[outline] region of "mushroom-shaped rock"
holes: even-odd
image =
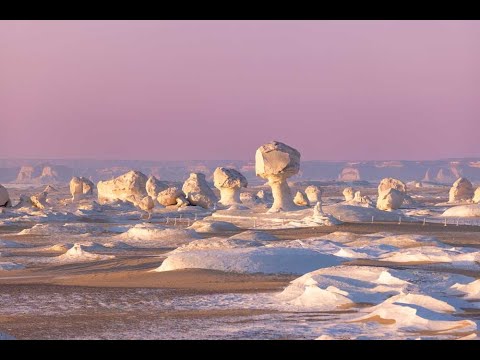
[[[476,203],[480,203],[480,187],[478,187],[475,192],[474,194],[473,201],[474,202]]]
[[[154,176],[150,176],[147,181],[146,184],[146,189],[147,193],[151,198],[155,199],[159,196],[158,195],[160,192],[165,190],[169,187],[166,183],[159,180]]]
[[[184,204],[188,204],[188,203],[182,190],[176,187],[170,187],[158,193],[157,200],[161,205],[166,206],[176,205],[179,206]]]
[[[11,207],[12,205],[7,189],[1,185],[0,186],[0,207]]]
[[[310,204],[306,194],[301,191],[297,191],[297,192],[294,198],[294,202],[296,205],[303,206],[309,206]]]
[[[456,181],[455,181],[449,192],[449,202],[458,202],[470,200],[474,197],[474,190],[472,184],[468,179],[464,178],[460,178]]]
[[[398,209],[402,206],[405,197],[405,193],[401,191],[397,190],[393,188],[390,188],[380,194],[379,195],[377,201],[377,207],[379,210],[390,211]]]
[[[219,202],[223,205],[226,206],[241,204],[240,193],[240,189],[243,187],[247,187],[248,183],[245,177],[241,173],[234,169],[230,168],[221,167],[217,167],[214,173],[214,186],[220,190],[221,198]]]
[[[348,187],[343,190],[343,194],[345,198],[345,201],[352,201],[354,199],[355,195],[355,191],[352,187]]]
[[[407,187],[405,183],[400,180],[392,178],[386,178],[382,179],[378,187],[378,193],[379,195],[389,189],[392,188],[401,192],[405,194],[407,193]]]
[[[202,173],[191,173],[188,179],[184,183],[182,189],[186,197],[190,204],[202,207],[207,209],[209,208],[213,208],[218,199],[212,190],[208,185],[205,179],[205,175]]]
[[[48,206],[47,199],[48,192],[43,192],[38,194],[37,194],[30,197],[30,200],[33,206],[39,209],[45,209],[46,206]]]
[[[112,180],[98,182],[97,186],[98,192],[98,198],[100,203],[111,202],[119,200],[132,202],[139,201],[147,195],[146,188],[147,176],[138,171],[130,171]]]
[[[317,203],[321,198],[323,192],[322,189],[317,186],[313,185],[310,185],[305,189],[305,193],[311,205],[312,204]]]
[[[296,209],[290,189],[287,182],[287,178],[297,174],[300,168],[300,153],[295,149],[280,142],[274,141],[261,146],[257,149],[255,157],[256,164],[255,165],[256,175],[267,180],[272,190],[274,201],[272,206],[268,212],[275,212],[295,210]]]
[[[73,177],[70,182],[69,186],[70,188],[70,192],[72,196],[72,200],[77,200],[81,199],[86,196],[93,195],[93,191],[94,185],[90,180],[84,177]]]

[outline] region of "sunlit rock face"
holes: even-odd
[[[321,197],[323,192],[322,189],[317,186],[313,185],[309,185],[305,190],[305,193],[307,197],[310,204],[315,204],[320,201],[321,201]]]
[[[480,203],[480,187],[478,187],[475,192],[474,194],[473,201],[474,202],[476,203]]]
[[[151,212],[154,208],[155,205],[153,199],[149,196],[147,195],[137,203],[137,206],[142,210],[147,212]]]
[[[157,199],[158,195],[160,192],[165,190],[169,187],[167,183],[159,180],[154,176],[150,176],[147,181],[146,184],[146,188],[147,194],[153,199]]]
[[[176,187],[170,187],[158,193],[157,199],[158,203],[164,206],[170,206],[174,205],[181,206],[185,206],[189,204],[185,197],[185,196],[182,190]]]
[[[370,207],[374,207],[374,202],[367,196],[362,196],[361,192],[360,191],[356,191],[354,195],[353,202],[356,203]]]
[[[298,173],[300,168],[300,153],[295,149],[278,141],[273,141],[258,148],[256,152],[255,161],[255,165],[256,175],[267,180],[272,190],[274,201],[272,206],[268,212],[292,211],[296,209],[290,189],[287,182],[288,178]]]
[[[472,184],[468,179],[464,178],[460,178],[456,181],[455,181],[449,192],[449,202],[458,202],[471,200],[474,196],[474,190]]]
[[[407,188],[406,184],[402,181],[397,179],[391,178],[383,178],[378,187],[378,193],[379,195],[384,192],[391,188],[392,188],[399,191],[404,193],[405,195],[407,192]]]
[[[47,192],[43,192],[38,194],[37,194],[30,197],[31,204],[35,207],[42,210],[46,208],[48,206],[47,199],[48,194]]]
[[[12,206],[8,191],[7,190],[6,188],[1,185],[0,186],[0,207],[8,207]]]
[[[98,182],[97,186],[98,194],[98,199],[100,203],[111,202],[119,200],[124,201],[128,201],[134,203],[141,201],[147,195],[146,188],[147,176],[138,171],[130,171],[125,174],[111,180]]]
[[[377,202],[377,207],[379,210],[390,211],[398,209],[402,206],[405,197],[405,193],[402,192],[393,188],[390,188],[379,194]]]
[[[70,188],[70,192],[72,196],[72,200],[78,200],[83,198],[89,196],[93,195],[94,183],[92,182],[88,179],[84,177],[73,177],[70,182],[69,185]]]
[[[230,168],[221,167],[217,167],[214,173],[214,186],[220,190],[221,198],[219,202],[222,205],[226,206],[242,204],[240,197],[240,189],[248,186],[248,183],[246,179],[241,173],[234,169]]]
[[[299,206],[309,206],[310,204],[310,203],[306,195],[306,194],[301,191],[297,191],[297,192],[294,198],[294,203]]]
[[[405,183],[400,180],[392,178],[383,178],[379,185],[378,189],[377,208],[381,210],[390,211],[399,209],[402,205],[407,195],[407,187]]]
[[[206,181],[204,173],[191,173],[188,179],[184,183],[182,189],[186,197],[190,204],[202,207],[208,209],[213,208],[218,199],[212,190],[208,185]]]
[[[348,187],[343,190],[343,194],[345,198],[345,201],[352,201],[354,198],[355,194],[355,190],[351,187]]]

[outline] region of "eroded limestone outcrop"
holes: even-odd
[[[119,201],[128,201],[133,203],[141,201],[147,195],[146,188],[147,176],[138,171],[130,171],[112,180],[104,181],[99,181],[97,185],[98,193],[98,199],[100,203]]]
[[[455,181],[449,192],[449,202],[459,202],[471,200],[474,196],[474,190],[472,184],[468,179],[464,178],[460,178]]]
[[[234,169],[230,168],[221,167],[217,167],[214,173],[214,186],[220,190],[221,198],[219,202],[222,205],[226,206],[237,205],[242,204],[240,197],[240,189],[248,186],[248,183],[246,179],[241,173]]]
[[[158,203],[164,206],[170,206],[175,205],[180,207],[185,206],[189,204],[182,190],[176,187],[170,187],[158,193],[157,199]]]
[[[315,204],[320,201],[321,197],[323,192],[322,189],[317,186],[313,185],[309,185],[305,190],[305,193],[307,197],[310,204]]]
[[[206,181],[204,173],[191,173],[188,179],[184,183],[182,189],[186,197],[190,204],[202,207],[208,209],[214,207],[218,199],[211,188],[208,185]]]
[[[11,207],[12,205],[7,189],[0,184],[0,207]]]
[[[310,204],[306,194],[301,191],[297,191],[297,192],[294,198],[294,203],[299,206],[309,206]]]
[[[290,189],[287,182],[287,178],[297,174],[300,168],[300,153],[295,149],[278,141],[273,141],[259,147],[256,152],[255,161],[255,165],[256,175],[267,180],[272,190],[274,201],[272,206],[267,212],[291,211],[296,209]]]
[[[398,209],[402,206],[405,197],[405,193],[394,188],[390,188],[379,194],[377,201],[377,207],[379,210],[390,211]]]
[[[94,183],[88,179],[84,177],[73,177],[69,184],[70,192],[72,196],[73,201],[82,199],[84,197],[93,195]]]

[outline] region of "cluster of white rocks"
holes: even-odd
[[[219,198],[209,185],[203,173],[192,172],[184,182],[181,188],[159,180],[154,176],[148,177],[140,171],[131,171],[107,181],[99,181],[96,186],[99,204],[121,201],[128,202],[151,214],[155,206],[197,206],[207,209],[245,209],[244,204],[257,204],[262,203],[270,207],[267,212],[272,213],[296,210],[322,203],[322,189],[317,186],[311,185],[302,190],[297,190],[293,197],[287,179],[299,173],[300,167],[300,153],[295,149],[276,140],[260,146],[255,152],[255,171],[257,176],[266,180],[271,190],[261,190],[256,193],[241,191],[248,186],[247,179],[236,169],[218,166],[213,175],[213,185],[219,192]],[[407,194],[407,185],[399,179],[385,178],[379,184],[376,204],[368,197],[351,187],[343,189],[344,205],[372,207],[385,211],[397,210],[404,204],[410,204],[415,201]],[[468,202],[480,203],[480,188],[474,190],[472,183],[465,178],[459,178],[449,191],[449,203]],[[85,177],[73,177],[69,183],[73,202],[93,196],[95,184]],[[30,196],[20,196],[20,201],[15,207],[31,206],[42,210],[48,206],[48,186],[46,191]],[[0,207],[11,207],[12,203],[7,190],[0,184]]]
[[[374,207],[374,202],[367,196],[363,196],[360,191],[355,191],[355,189],[351,187],[348,187],[343,190],[343,194],[345,199],[345,203],[349,205],[353,205],[367,207]]]

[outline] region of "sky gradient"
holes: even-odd
[[[196,159],[253,159],[256,147],[271,140],[282,141],[298,149],[305,160],[366,160],[399,159],[409,160],[480,156],[480,22],[476,21],[0,21],[0,123],[1,127],[0,158],[73,158],[171,160]]]

